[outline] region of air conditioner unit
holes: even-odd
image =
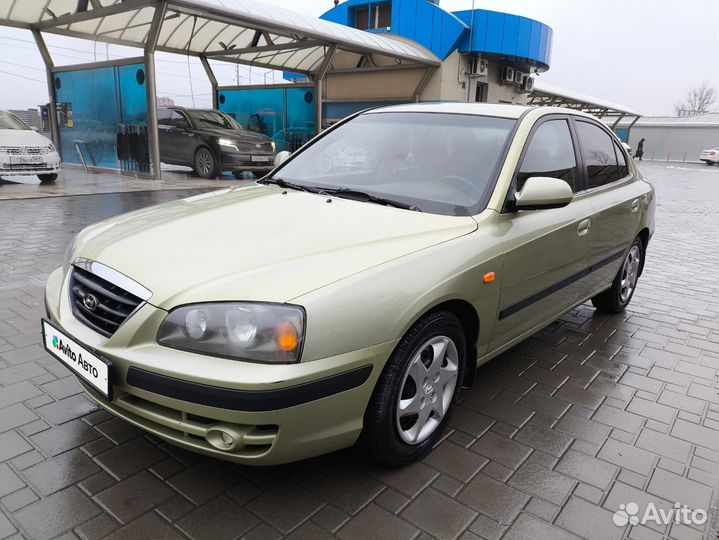
[[[515,70],[514,77],[514,83],[521,86],[523,83],[523,79],[524,81],[525,74],[518,70]]]
[[[471,60],[470,65],[470,76],[475,77],[480,77],[487,76],[489,68],[488,61],[478,56],[474,56]]]
[[[515,71],[513,67],[507,66],[503,66],[501,70],[500,79],[502,83],[510,84],[514,84]]]
[[[533,77],[529,76],[525,76],[523,80],[522,86],[521,88],[523,93],[529,93],[533,92],[534,87],[534,83],[535,81]]]

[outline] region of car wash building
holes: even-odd
[[[552,43],[552,29],[540,22],[524,17],[480,9],[451,12],[444,10],[437,0],[349,0],[337,5],[320,17],[325,20],[423,48],[440,62],[436,65],[424,67],[411,66],[398,62],[383,62],[370,55],[363,55],[358,59],[336,59],[328,72],[323,90],[323,121],[330,123],[362,108],[407,101],[444,101],[510,103],[524,104],[533,87],[534,79],[532,75],[549,69]],[[288,78],[298,80],[290,74]]]
[[[213,105],[238,119],[247,127],[270,135],[279,149],[294,150],[324,127],[356,111],[373,106],[404,102],[441,100],[470,102],[525,103],[535,83],[532,75],[549,69],[553,32],[546,24],[523,17],[479,9],[451,13],[443,9],[437,0],[349,0],[335,6],[319,18],[253,0],[32,0],[4,3],[0,8],[0,24],[30,30],[45,63],[49,98],[47,109],[50,127],[64,164],[161,177],[154,56],[156,51],[200,58],[212,87]],[[74,65],[57,66],[43,36],[53,34],[132,47],[139,51],[134,57]],[[290,79],[284,85],[222,86],[213,68],[218,61],[281,71]]]

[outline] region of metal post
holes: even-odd
[[[53,67],[54,69],[54,63],[40,31],[32,28],[32,33],[46,68],[46,77],[48,88],[49,99],[48,116],[51,138],[56,147],[60,150],[59,129],[57,119],[57,115],[55,93]]]
[[[333,44],[328,50],[322,63],[315,74],[315,83],[316,119],[316,130],[318,134],[322,131],[322,127],[323,113],[322,109],[323,103],[323,86],[324,78],[330,66],[338,47],[337,44]]]
[[[212,89],[212,103],[214,109],[219,109],[218,98],[218,82],[216,77],[211,67],[207,58],[203,54],[199,58],[205,71],[207,76],[211,83]]]
[[[154,53],[156,48],[163,20],[166,12],[167,4],[163,0],[155,9],[152,23],[147,38],[144,51],[146,74],[146,81],[148,137],[149,151],[153,177],[157,180],[161,180],[161,168],[157,108],[157,97]]]
[[[641,116],[637,115],[635,117],[629,125],[627,129],[627,140],[629,140],[629,135],[630,137],[632,127],[636,124],[640,117]]]
[[[425,71],[416,88],[412,97],[412,101],[419,102],[422,93],[430,81],[436,69],[436,66],[428,66]]]

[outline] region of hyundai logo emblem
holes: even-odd
[[[90,294],[86,294],[84,298],[83,299],[83,304],[89,311],[93,311],[97,308],[98,304],[98,300],[94,295]]]
[[[256,148],[258,149],[261,148],[261,144],[256,144],[255,147]]]

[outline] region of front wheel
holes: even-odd
[[[619,313],[623,311],[629,303],[634,293],[642,264],[643,248],[642,241],[638,236],[634,241],[627,254],[618,273],[615,278],[610,288],[592,298],[592,303],[597,310],[609,313]]]
[[[55,182],[58,177],[58,173],[51,173],[49,174],[41,174],[37,176],[42,184],[52,183]]]
[[[215,178],[218,174],[216,162],[214,155],[208,148],[202,148],[198,149],[195,155],[194,168],[198,176],[206,179]]]
[[[450,312],[440,311],[425,316],[412,327],[402,340],[389,360],[378,382],[365,414],[362,442],[369,453],[379,462],[388,466],[401,466],[417,460],[430,451],[440,438],[453,408],[466,365],[466,339],[462,325],[457,317]]]

